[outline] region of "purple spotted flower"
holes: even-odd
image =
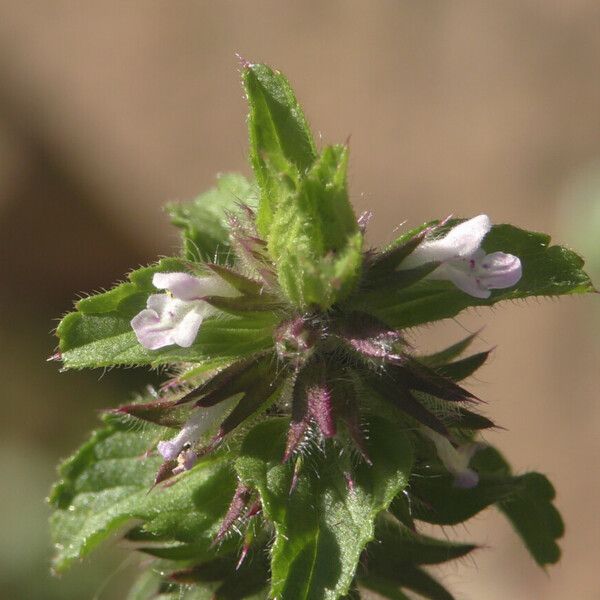
[[[400,269],[411,269],[427,263],[438,262],[439,266],[429,275],[429,279],[448,280],[465,293],[478,298],[489,298],[492,289],[501,289],[513,286],[520,280],[522,272],[520,259],[516,256],[501,252],[486,254],[481,247],[484,238],[493,225],[487,215],[480,215],[454,226],[443,238],[423,241],[402,263]]]
[[[181,271],[172,273],[156,273],[153,278],[153,285],[160,290],[167,290],[167,293],[149,295],[146,307],[132,319],[131,325],[140,344],[148,349],[153,350],[174,344],[186,348],[193,344],[203,320],[215,313],[216,309],[202,299],[208,296],[234,296],[238,293],[218,276],[197,277]]]

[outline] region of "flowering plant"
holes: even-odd
[[[510,299],[590,292],[594,289],[575,252],[551,244],[548,236],[492,223],[488,216],[433,221],[405,233],[384,249],[365,248],[366,214],[357,219],[348,200],[346,181],[348,147],[340,144],[317,150],[301,109],[285,77],[265,65],[243,63],[242,74],[249,105],[250,156],[256,182],[234,175],[221,175],[215,189],[190,202],[167,207],[173,223],[182,230],[183,254],[132,272],[127,281],[106,292],[81,299],[57,327],[60,349],[56,356],[69,369],[141,365],[163,368],[168,375],[163,387],[104,414],[102,427],[60,468],[60,478],[50,495],[56,571],[62,571],[117,531],[152,561],[130,594],[130,598],[278,598],[285,599],[358,598],[366,589],[396,600],[411,591],[435,600],[453,598],[424,567],[465,556],[476,546],[429,537],[420,531],[420,522],[454,526],[493,504],[508,518],[539,565],[557,562],[563,527],[550,482],[540,473],[513,474],[499,451],[482,441],[479,433],[495,424],[477,411],[479,399],[460,384],[485,362],[488,351],[462,358],[474,335],[434,354],[420,355],[406,342],[405,329],[454,316],[465,309]]]

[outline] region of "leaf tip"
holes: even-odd
[[[238,52],[236,52],[235,55],[242,69],[249,69],[255,64],[249,61],[243,56]]]

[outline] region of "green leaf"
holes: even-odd
[[[330,146],[325,149],[304,177],[300,179],[297,193],[288,195],[281,203],[274,215],[268,239],[269,252],[276,264],[280,284],[287,297],[299,307],[319,306],[325,310],[349,293],[359,277],[362,260],[362,236],[348,198],[346,183],[347,161],[347,146]]]
[[[484,240],[483,247],[487,253],[502,251],[516,255],[521,259],[523,270],[522,278],[513,288],[493,290],[490,299],[475,298],[459,290],[449,281],[422,280],[408,287],[393,284],[368,291],[354,301],[353,307],[369,311],[395,328],[409,327],[454,316],[466,308],[476,306],[490,306],[500,301],[538,296],[550,296],[591,292],[594,288],[588,276],[583,270],[583,260],[575,253],[561,246],[550,246],[550,237],[544,234],[526,231],[510,225],[498,225],[493,227]]]
[[[386,579],[373,576],[365,576],[360,578],[360,586],[377,593],[379,596],[393,600],[411,600],[407,595],[403,593],[397,584]]]
[[[133,272],[129,275],[129,280],[104,293],[85,298],[76,304],[77,312],[70,313],[63,318],[57,329],[64,366],[68,368],[102,367],[116,365],[148,365],[155,366],[177,362],[222,364],[228,360],[267,348],[272,344],[272,330],[277,317],[271,312],[255,313],[240,317],[211,318],[204,322],[194,343],[190,348],[172,346],[150,351],[139,344],[129,322],[138,312],[145,308],[148,295],[158,292],[152,285],[152,277],[156,272],[185,271],[185,266],[180,260],[170,258],[162,260],[156,264]]]
[[[446,426],[466,430],[478,430],[496,427],[495,423],[486,417],[482,415],[468,410],[461,406],[442,407],[447,410],[440,410],[440,404],[435,402],[429,401],[423,398],[423,402],[430,410],[438,412],[437,416],[441,419]]]
[[[346,187],[347,149],[344,145],[327,147],[318,158],[309,128],[292,90],[284,76],[264,65],[247,65],[242,73],[250,108],[249,123],[252,163],[261,192],[257,221],[258,232],[267,239],[270,254],[277,266],[279,281],[285,294],[293,303],[302,308],[314,305],[325,309],[348,294],[359,276],[362,259],[362,237],[349,201]]]
[[[239,212],[239,203],[255,206],[255,192],[250,182],[240,174],[231,173],[219,175],[216,187],[202,194],[192,201],[167,204],[166,210],[173,224],[182,229],[183,252],[185,259],[196,261],[227,263],[231,261],[229,238],[229,230],[227,226],[227,214]]]
[[[370,564],[386,565],[386,569],[390,571],[403,570],[404,566],[411,563],[420,565],[424,564],[428,565],[441,563],[462,557],[474,550],[476,546],[472,544],[460,543],[430,537],[418,533],[401,524],[386,520],[379,525],[376,534],[376,541],[369,545],[367,550]]]
[[[54,487],[49,500],[55,509],[51,519],[52,535],[56,550],[53,566],[56,571],[63,571],[76,560],[86,555],[100,543],[132,520],[142,521],[142,530],[159,540],[202,544],[208,549],[235,488],[235,478],[222,455],[205,460],[183,475],[177,483],[169,487],[158,487],[150,491],[162,459],[158,456],[145,454],[159,439],[170,436],[164,429],[153,426],[132,430],[130,424],[120,423],[113,418],[109,424],[93,434],[87,443],[59,468],[61,479]]]
[[[145,570],[138,576],[128,594],[125,600],[149,600],[153,597],[156,597],[160,583],[160,576],[152,570]]]
[[[321,259],[307,259],[305,254],[301,252],[297,254],[291,252],[278,263],[278,273],[279,281],[287,297],[297,306],[303,309],[309,309],[315,306],[325,310],[349,293],[358,279],[362,264],[362,249],[363,239],[361,234],[357,233],[349,239],[347,246],[338,254],[326,256]]]
[[[412,462],[411,447],[404,435],[391,423],[380,418],[373,418],[368,425],[369,436],[368,448],[374,467],[362,463],[356,468],[333,448],[329,447],[326,459],[319,455],[304,457],[305,468],[300,472],[295,490],[290,494],[293,468],[288,464],[281,464],[289,419],[272,419],[256,426],[244,440],[236,468],[241,479],[259,491],[265,514],[275,524],[276,538],[272,552],[272,582],[271,595],[289,600],[316,598],[338,598],[348,592],[363,548],[373,537],[375,516],[388,506],[394,496],[405,487]],[[348,482],[348,477],[353,479],[353,487]]]
[[[347,243],[348,237],[358,231],[358,223],[348,199],[347,182],[348,149],[345,145],[327,146],[302,180],[300,189],[296,198],[288,199],[276,213],[272,229],[268,237],[269,249],[272,257],[277,260],[297,244],[295,240],[306,240],[316,254],[321,256],[328,252],[339,252]]]
[[[383,575],[378,572],[360,578],[359,582],[363,586],[374,591],[383,596],[395,600],[404,600],[408,597],[401,592],[400,588],[405,588],[410,590],[416,592],[423,597],[432,600],[454,600],[454,596],[447,591],[441,584],[425,571],[409,564],[403,566],[402,570],[394,572],[386,572]]]
[[[77,310],[84,314],[106,314],[121,310],[128,310],[132,316],[145,307],[147,295],[158,292],[152,283],[154,274],[160,272],[167,272],[188,271],[183,260],[176,258],[164,258],[155,264],[132,271],[128,276],[129,281],[122,283],[103,293],[93,295],[79,300],[75,305]]]
[[[207,296],[203,298],[205,302],[225,313],[237,316],[243,316],[252,313],[258,313],[266,311],[274,311],[282,308],[282,302],[274,295],[264,294],[260,296],[238,296],[234,297],[216,296]]]
[[[518,478],[512,477],[505,462],[499,459],[500,455],[489,447],[479,450],[471,460],[470,466],[478,472],[480,477],[478,485],[468,489],[455,486],[454,476],[449,473],[442,464],[432,443],[419,437],[415,438],[418,445],[417,454],[422,460],[414,470],[409,489],[411,512],[413,518],[434,524],[445,525],[455,525],[467,520],[486,508],[508,497],[514,493],[519,484]]]
[[[246,598],[267,599],[269,568],[268,553],[266,547],[260,546],[251,551],[241,565],[238,566],[239,557],[234,553],[211,560],[174,573],[170,576],[173,580],[191,584],[195,587],[202,587],[216,583],[211,597],[215,600],[240,600]]]
[[[430,465],[411,480],[412,516],[417,519],[436,524],[453,525],[463,522],[494,503],[511,522],[538,564],[542,565],[556,563],[561,555],[556,540],[564,534],[564,527],[560,515],[552,503],[555,493],[551,484],[543,475],[533,472],[518,476],[511,475],[509,467],[498,451],[491,447],[487,447],[477,453],[470,464],[480,475],[479,485],[469,490],[454,487],[453,478],[435,465]]]
[[[222,573],[223,577],[191,585],[170,583],[165,582],[158,571],[168,571],[171,566],[167,563],[161,563],[152,570],[145,573],[136,581],[126,600],[267,600],[267,594],[266,579],[262,563],[268,562],[261,556],[253,556],[251,561],[246,561],[239,570],[235,570],[235,561],[229,573]]]
[[[410,590],[416,592],[422,596],[431,600],[454,600],[454,596],[449,592],[434,578],[424,570],[416,567],[406,567],[399,573],[395,573],[396,580],[401,586]]]
[[[256,179],[260,188],[260,200],[257,218],[258,231],[263,237],[267,237],[275,213],[288,185],[283,179],[294,173],[303,174],[314,162],[317,152],[307,123],[302,110],[287,79],[280,73],[263,64],[247,64],[243,70],[243,81],[249,105],[250,156]]]
[[[245,276],[232,269],[225,266],[213,263],[207,263],[206,267],[215,273],[221,278],[242,294],[248,296],[260,296],[263,291],[263,283],[260,282]]]
[[[556,540],[564,535],[564,526],[561,516],[552,503],[555,497],[555,490],[546,477],[538,473],[527,473],[521,477],[521,485],[516,494],[509,497],[499,503],[499,507],[512,524],[535,560],[540,566],[557,563],[560,558],[561,552]]]
[[[555,497],[555,491],[552,485],[544,475],[532,471],[516,478],[519,484],[514,493],[500,500],[498,506],[502,513],[508,518],[535,560],[540,566],[557,563],[560,558],[560,549],[556,540],[564,535],[564,526],[561,516],[552,503]],[[481,472],[494,476],[510,476],[510,466],[496,449],[490,447],[474,457],[473,466]]]
[[[361,567],[359,574],[359,584],[388,598],[405,598],[400,588],[405,588],[419,593],[427,598],[446,600],[453,598],[440,584],[427,573],[419,568],[418,565],[436,564],[463,557],[474,549],[475,545],[458,543],[433,538],[419,534],[400,523],[396,523],[388,518],[380,520],[376,534],[376,541],[369,545],[365,554],[366,558]]]
[[[478,334],[475,333],[468,336],[456,343],[440,351],[433,354],[420,356],[418,358],[419,362],[431,367],[435,367],[444,365],[463,354],[465,350],[469,347]]]
[[[456,525],[472,517],[487,507],[512,494],[516,486],[512,480],[500,479],[488,479],[482,475],[479,484],[471,489],[458,488],[454,484],[454,477],[440,471],[432,472],[425,476],[419,476],[411,480],[412,510],[413,517],[430,523],[444,525]]]
[[[485,363],[491,351],[484,351],[465,358],[439,366],[435,370],[437,373],[454,381],[461,381],[473,374],[476,371]]]
[[[189,348],[172,346],[153,351],[145,349],[138,343],[134,333],[125,329],[129,321],[118,323],[122,327],[117,332],[107,327],[115,322],[105,318],[86,317],[73,312],[74,318],[66,324],[62,338],[68,341],[70,348],[62,353],[65,368],[89,368],[118,365],[143,365],[156,366],[184,362],[218,366],[230,360],[252,354],[271,347],[272,341],[272,330],[275,318],[272,314],[242,318],[224,318],[208,320],[204,322],[194,344]]]
[[[400,523],[412,530],[415,530],[415,524],[411,513],[411,509],[409,501],[409,497],[406,490],[395,497],[388,508],[389,513],[395,517]]]

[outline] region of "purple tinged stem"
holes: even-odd
[[[150,491],[155,487],[162,482],[167,480],[174,476],[173,470],[178,466],[177,460],[168,460],[163,462],[159,468],[152,486],[149,491]]]
[[[288,433],[286,447],[282,460],[282,464],[288,461],[297,449],[303,440],[305,436],[308,425],[308,421],[306,419],[296,422],[292,421],[289,428]]]
[[[250,507],[248,511],[247,516],[249,519],[254,517],[258,515],[262,510],[262,505],[261,501],[257,499],[254,502]]]
[[[172,414],[177,408],[178,402],[171,400],[160,400],[148,403],[135,403],[119,407],[115,409],[110,409],[109,412],[128,415],[138,419],[164,426],[171,427],[180,427],[183,421]]]
[[[370,458],[364,434],[361,427],[358,403],[354,386],[348,382],[340,381],[334,389],[334,403],[336,411],[346,428],[348,433],[356,448],[367,465],[372,466],[372,462]]]
[[[168,392],[183,385],[182,381],[179,377],[175,377],[166,381],[160,385],[160,393]]]
[[[222,540],[235,522],[241,517],[250,499],[251,493],[251,489],[247,486],[239,482],[227,512],[215,537],[212,544],[213,546]]]
[[[300,472],[302,467],[303,462],[301,458],[298,458],[294,465],[294,469],[291,482],[290,487],[288,494],[291,496],[296,489],[299,481]]]
[[[324,437],[329,438],[334,437],[337,432],[334,409],[331,390],[326,385],[320,384],[309,388],[307,395],[308,407],[308,411],[317,424]]]
[[[239,62],[241,67],[244,69],[250,68],[254,65],[251,62],[244,58],[241,54],[237,53],[235,53],[235,55]]]
[[[377,358],[391,359],[395,358],[394,347],[399,344],[406,345],[400,333],[392,329],[371,315],[357,311],[348,315],[344,320],[337,324],[337,334],[357,352],[366,356]]]
[[[236,565],[236,571],[238,571],[241,567],[246,558],[251,546],[251,542],[247,543],[245,540],[240,554],[240,557]]]
[[[364,461],[370,466],[373,464],[368,452],[365,438],[362,430],[360,426],[360,421],[356,406],[351,406],[349,402],[345,408],[346,408],[341,417],[346,427],[351,438]]]
[[[373,216],[373,211],[364,211],[357,220],[357,223],[361,232],[364,234],[366,231],[368,225]]]
[[[349,471],[345,471],[347,472],[344,472],[344,477],[346,481],[349,493],[354,495],[355,489],[355,483],[352,475]]]
[[[292,417],[287,437],[286,448],[282,459],[282,463],[287,462],[297,449],[305,437],[309,422],[308,404],[303,375],[300,374],[295,383],[292,395]]]
[[[262,505],[260,500],[256,500],[250,507],[247,513],[248,525],[245,535],[240,557],[236,566],[236,571],[239,570],[246,558],[254,540],[254,532],[250,525],[250,521],[260,513],[262,509]]]

